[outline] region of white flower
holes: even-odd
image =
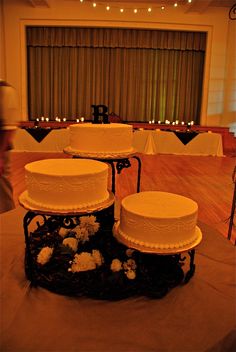
[[[60,236],[64,238],[68,233],[68,229],[67,229],[63,227],[61,227],[58,233],[59,233]]]
[[[132,259],[128,259],[127,261],[123,263],[124,270],[135,270],[137,267],[136,262]]]
[[[96,265],[99,266],[101,266],[104,260],[99,250],[92,250],[92,256]]]
[[[42,248],[37,257],[37,261],[38,263],[43,265],[47,263],[50,259],[52,255],[53,252],[53,248],[47,247],[43,247],[45,248]]]
[[[110,267],[113,272],[117,272],[121,270],[122,268],[122,262],[118,259],[113,259]]]
[[[129,248],[126,250],[126,255],[129,257],[131,257],[134,251],[133,249]]]
[[[84,216],[80,217],[80,227],[82,228],[86,228],[88,230],[89,234],[89,235],[93,235],[98,231],[100,224],[96,222],[96,217],[92,215],[90,216]]]
[[[67,270],[74,272],[86,271],[90,270],[94,270],[96,267],[96,265],[93,256],[91,255],[92,254],[87,252],[83,252],[80,254],[75,254],[73,262],[71,267],[71,271],[70,269]]]
[[[81,228],[80,225],[77,226],[72,230],[75,231],[75,235],[78,240],[84,243],[84,242],[88,241],[89,237],[89,233],[87,229],[85,228]]]
[[[75,252],[77,251],[78,247],[78,240],[74,238],[70,237],[66,238],[65,238],[62,243],[64,246],[68,246],[69,247]]]
[[[135,271],[133,270],[127,270],[129,271],[125,271],[125,275],[126,275],[128,279],[132,280],[135,279],[136,275]]]

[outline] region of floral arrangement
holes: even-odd
[[[169,289],[182,281],[183,273],[178,262],[178,258],[165,256],[154,256],[146,255],[125,246],[117,241],[112,235],[112,225],[115,220],[107,218],[106,214],[98,219],[93,215],[62,219],[58,217],[45,217],[43,224],[30,234],[30,257],[26,255],[26,273],[33,274],[36,283],[55,292],[62,294],[80,296],[84,295],[98,299],[116,300],[139,294],[143,294],[159,298],[166,294]],[[28,263],[29,257],[32,262]]]

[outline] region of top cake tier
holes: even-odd
[[[70,148],[72,152],[84,153],[97,155],[103,155],[122,154],[133,153],[132,141],[133,143],[133,137],[132,126],[123,124],[116,123],[106,124],[99,124],[86,123],[82,124],[78,124],[70,125],[69,128]]]
[[[107,189],[108,175],[108,168],[107,164],[95,160],[79,159],[47,159],[30,163],[25,166],[26,186],[26,191],[23,198],[29,206],[37,209],[60,210],[76,210],[98,205],[105,201],[109,198],[109,193]]]

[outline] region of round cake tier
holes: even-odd
[[[123,124],[116,123],[106,124],[98,124],[87,123],[83,124],[74,124],[69,126],[70,149],[75,152],[86,153],[88,154],[92,153],[105,155],[118,154],[124,154],[131,153],[134,151],[132,146],[133,138],[132,126]]]
[[[108,165],[99,161],[83,159],[47,159],[30,163],[25,166],[26,184],[26,192],[25,196],[28,204],[37,209],[60,210],[75,210],[82,209],[94,206],[104,202],[109,199],[109,193],[107,189],[108,175]]]
[[[197,203],[190,199],[182,196],[170,193],[153,191],[151,192],[142,192],[128,196],[122,200],[121,204],[120,223],[118,228],[119,240],[124,239],[124,242],[144,250],[144,251],[169,250],[174,252],[177,249],[189,247],[195,242],[199,236],[199,232],[196,227],[198,211],[198,207]]]

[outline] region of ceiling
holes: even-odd
[[[127,6],[131,6],[135,3],[139,3],[148,6],[148,5],[157,7],[166,6],[164,7],[174,6],[174,3],[176,3],[183,8],[185,13],[195,12],[200,13],[204,13],[214,7],[219,7],[231,9],[234,4],[236,8],[236,0],[192,0],[191,3],[188,3],[188,0],[147,0],[149,1],[141,0],[87,0],[83,0],[86,1],[101,3],[105,3],[110,5],[113,3],[122,3]],[[33,7],[50,7],[50,0],[27,0]],[[81,0],[63,0],[66,2],[75,2],[75,1],[79,2]]]

